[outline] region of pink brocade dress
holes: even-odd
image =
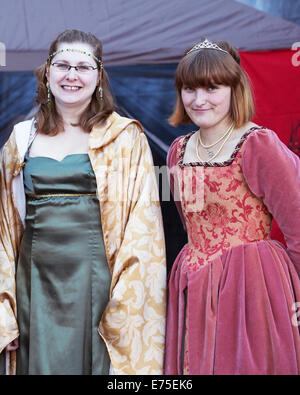
[[[222,163],[182,163],[187,142],[192,134],[178,138],[173,142],[168,155],[168,162],[172,192],[188,234],[188,242],[182,249],[173,265],[169,278],[165,364],[165,374],[234,375],[298,375],[300,371],[300,337],[299,333],[300,285],[300,160],[278,138],[274,132],[261,128],[253,128],[244,134],[229,160]],[[285,237],[287,248],[277,241],[269,239],[272,217],[276,219]]]

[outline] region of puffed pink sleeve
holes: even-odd
[[[258,198],[262,199],[269,211],[277,222],[284,236],[287,246],[287,252],[295,266],[298,274],[300,277],[300,159],[281,142],[277,135],[273,131],[265,129],[261,129],[251,133],[246,141],[245,149],[243,153],[242,166],[245,179],[250,189]]]
[[[178,144],[183,137],[184,136],[180,136],[173,141],[170,147],[167,157],[167,162],[168,172],[170,187],[174,200],[181,219],[184,229],[186,229],[185,221],[184,218],[181,206],[180,197],[180,193],[178,189],[178,182],[176,182],[176,172],[178,168]]]

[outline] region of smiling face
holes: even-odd
[[[68,48],[78,50],[73,52],[62,52],[54,56],[51,60],[51,64],[47,71],[47,77],[50,87],[52,93],[55,98],[55,102],[59,107],[66,106],[86,107],[90,102],[99,80],[99,70],[96,60],[87,54],[93,54],[93,49],[90,45],[78,42],[72,43],[60,43],[57,48],[57,51]],[[62,71],[53,66],[53,63],[63,63],[69,65],[76,66],[83,65],[97,67],[97,69],[82,73],[79,72],[72,68],[68,71]],[[86,54],[77,51],[86,51]]]
[[[230,115],[229,117],[231,98],[231,89],[229,86],[219,85],[215,85],[212,87],[204,87],[192,88],[184,86],[181,91],[181,96],[184,107],[187,114],[192,121],[194,123],[201,128],[210,128],[222,124],[227,125],[230,121]]]

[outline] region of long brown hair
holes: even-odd
[[[48,93],[47,88],[47,69],[51,63],[49,59],[34,72],[38,83],[35,104],[40,107],[34,117],[36,121],[37,132],[49,135],[55,135],[63,130],[63,121],[56,109],[54,97],[51,92],[51,105],[48,109],[47,102]],[[105,121],[114,110],[114,102],[110,87],[108,75],[103,67],[102,83],[103,89],[103,100],[100,99],[99,90],[96,88],[92,96],[91,101],[86,109],[81,116],[77,124],[72,126],[80,126],[85,132],[89,133],[95,125],[98,125]],[[93,48],[93,55],[102,60],[102,43],[95,35],[77,30],[66,30],[57,36],[51,44],[49,51],[49,56],[57,51],[59,44],[64,43],[71,43],[78,42],[88,44]]]
[[[216,44],[222,49],[228,52],[228,54],[218,50],[207,49],[201,50],[196,50],[189,53],[189,48],[185,53],[178,65],[175,76],[175,86],[177,90],[177,102],[173,113],[169,119],[169,123],[174,126],[178,126],[179,123],[186,124],[192,122],[185,110],[181,96],[181,91],[184,86],[192,88],[203,87],[208,88],[219,84],[231,87],[231,100],[229,116],[235,127],[239,128],[251,120],[254,114],[254,105],[250,81],[245,72],[240,65],[240,57],[237,51],[231,44],[226,41],[217,41]]]

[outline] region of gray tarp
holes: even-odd
[[[35,68],[45,60],[50,43],[57,34],[69,28],[74,28],[92,32],[102,40],[104,47],[104,60],[107,65],[121,65],[167,63],[176,63],[185,49],[205,36],[211,39],[225,39],[231,41],[238,49],[247,51],[286,48],[291,48],[292,44],[300,40],[300,26],[290,22],[262,12],[236,1],[225,0],[78,0],[0,0],[0,40],[6,47],[6,70],[30,70]]]

